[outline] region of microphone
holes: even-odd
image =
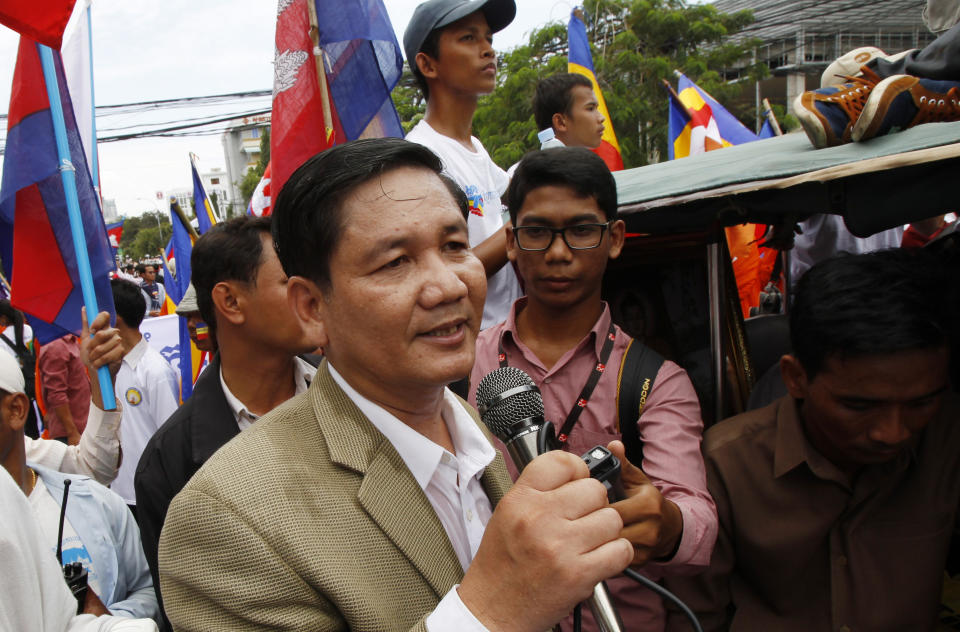
[[[477,386],[476,399],[481,419],[490,432],[505,444],[514,463],[520,471],[539,454],[558,448],[553,425],[544,419],[544,407],[541,392],[530,376],[522,370],[514,367],[502,367],[487,374]],[[602,581],[595,586],[588,603],[600,632],[622,632],[624,628],[605,585]]]

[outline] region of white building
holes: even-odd
[[[200,173],[205,192],[212,202],[216,199],[216,205],[219,209],[220,220],[227,219],[229,207],[242,204],[242,200],[234,204],[229,180],[225,171],[219,167]],[[188,188],[178,188],[165,191],[165,197],[175,196],[180,206],[189,216],[192,208],[193,190],[192,186]],[[235,209],[233,215],[239,214]]]
[[[226,181],[223,186],[229,190],[229,198],[233,204],[235,214],[244,213],[246,208],[237,208],[244,203],[239,187],[240,183],[249,170],[257,165],[260,157],[260,149],[261,137],[265,129],[269,131],[271,118],[270,113],[238,119],[231,124],[222,136],[225,163],[227,168]]]

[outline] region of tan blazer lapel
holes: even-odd
[[[314,408],[333,462],[355,471],[363,476],[358,495],[358,501],[371,518],[426,580],[440,598],[462,579],[463,570],[444,528],[421,488],[394,448],[353,403],[332,379],[325,360],[318,369],[315,379],[318,388],[314,392]]]

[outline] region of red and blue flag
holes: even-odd
[[[70,332],[79,335],[81,329],[80,308],[84,304],[76,255],[71,234],[56,144],[53,119],[40,59],[39,44],[21,36],[14,76],[0,194],[0,257],[11,286],[11,303],[26,314],[41,345]],[[108,278],[115,265],[99,205],[85,157],[83,143],[79,134],[59,52],[52,51],[65,122],[71,162],[75,173],[82,223],[99,307],[112,313],[114,304]]]

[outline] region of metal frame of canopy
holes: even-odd
[[[725,246],[720,239],[722,227],[747,222],[773,224],[780,235],[791,235],[796,223],[816,213],[840,214],[853,235],[867,236],[883,230],[958,209],[958,188],[960,169],[960,122],[923,125],[866,142],[815,150],[803,134],[793,134],[616,173],[620,213],[629,233],[660,237],[699,234],[704,244],[710,321],[710,345],[713,381],[713,420],[718,421],[726,415],[724,342],[742,334],[742,321],[731,323],[724,304],[730,280]],[[739,373],[752,383],[749,358],[744,358]]]

